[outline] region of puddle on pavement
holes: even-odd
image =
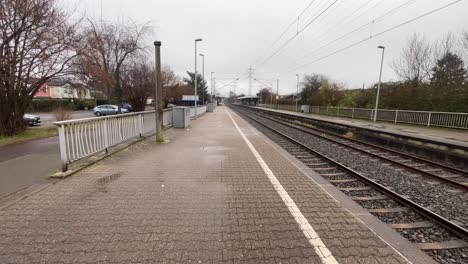
[[[97,182],[97,186],[100,192],[107,192],[106,186],[107,188],[108,184],[120,178],[122,174],[122,172],[118,172],[120,173],[115,173],[108,176],[103,177],[98,179]]]

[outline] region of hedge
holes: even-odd
[[[74,99],[73,101],[66,99],[34,99],[29,107],[28,111],[35,112],[49,112],[60,107],[72,110],[79,110],[92,109],[95,105],[95,101],[91,99]],[[97,104],[101,104],[105,103],[104,100],[99,100]]]

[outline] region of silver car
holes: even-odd
[[[94,108],[93,111],[96,116],[111,115],[117,114],[118,112],[118,107],[114,105],[99,105]]]
[[[93,111],[96,116],[113,115],[118,114],[118,106],[114,105],[99,105],[94,108]],[[129,112],[128,109],[122,108],[121,109],[121,113],[127,113]]]
[[[40,123],[41,121],[40,122],[40,117],[38,116],[33,115],[29,114],[24,114],[23,119],[24,123],[28,125],[36,125]]]

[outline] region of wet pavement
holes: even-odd
[[[58,137],[51,137],[49,138],[34,140],[21,143],[8,145],[0,147],[0,197],[45,180],[49,174],[60,168],[60,159]]]
[[[233,113],[234,119],[230,119],[222,106],[214,112],[203,116],[192,123],[192,129],[167,130],[168,144],[156,144],[148,140],[141,142],[81,171],[75,175],[16,201],[0,210],[0,263],[337,263],[406,263],[405,259],[347,210],[284,155],[275,149],[270,141]]]

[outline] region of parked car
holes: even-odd
[[[132,112],[133,112],[133,108],[130,104],[126,103],[122,103],[120,107],[121,107],[122,111],[123,114],[124,112],[123,108],[124,109],[129,110],[125,113]]]
[[[176,105],[170,103],[170,104],[167,105],[168,110],[170,108],[174,108]]]
[[[96,116],[113,115],[117,114],[118,112],[118,107],[115,105],[99,105],[94,108],[93,111]]]
[[[118,114],[118,106],[116,105],[99,105],[94,108],[93,111],[96,116],[113,115]],[[126,108],[121,108],[121,113],[128,113],[131,111]]]
[[[29,114],[24,114],[23,119],[24,123],[28,125],[36,125],[40,123],[41,121],[40,122],[40,117],[38,116],[33,115]]]

